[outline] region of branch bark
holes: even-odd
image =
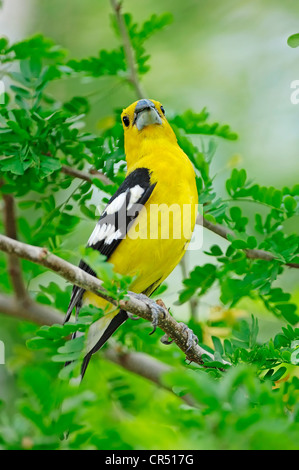
[[[14,317],[18,319],[22,319],[33,322],[39,325],[51,325],[55,323],[59,323],[59,324],[63,322],[63,315],[58,311],[53,308],[47,307],[32,301],[28,302],[20,302],[17,298],[2,294],[0,294],[0,312],[7,315]]]
[[[11,281],[16,297],[20,300],[24,301],[28,299],[27,291],[24,282],[22,273],[22,269],[20,261],[14,254],[8,254],[8,269]],[[4,212],[4,221],[5,232],[7,236],[17,241],[17,230],[16,221],[15,204],[13,196],[9,194],[3,194]],[[4,180],[0,180],[0,188],[2,185]]]
[[[91,183],[93,178],[97,178],[105,184],[109,185],[114,183],[106,176],[106,175],[94,169],[90,169],[88,173],[85,172],[65,165],[61,166],[61,171],[66,174],[75,178],[78,178]]]
[[[152,312],[151,305],[154,302],[146,298],[141,299],[133,293],[128,293],[127,299],[118,302],[110,296],[108,292],[102,287],[100,280],[59,257],[50,253],[47,249],[25,244],[0,234],[0,250],[9,254],[13,254],[19,257],[41,265],[55,272],[68,281],[103,298],[118,307],[128,312],[141,317],[148,321],[152,322]],[[189,360],[200,365],[203,363],[202,354],[210,356],[213,360],[213,355],[202,348],[194,342],[190,348],[188,345],[188,334],[176,320],[171,316],[167,310],[160,307],[158,315],[158,320],[157,325],[184,353]]]

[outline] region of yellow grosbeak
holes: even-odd
[[[196,221],[198,197],[194,169],[188,157],[179,146],[175,135],[165,116],[164,108],[157,100],[141,99],[123,110],[121,117],[123,123],[127,173],[125,180],[110,200],[95,227],[88,241],[87,245],[107,256],[107,260],[114,265],[115,272],[136,277],[130,289],[136,293],[142,293],[148,296],[167,278],[181,259],[191,238]],[[127,312],[110,308],[109,312],[91,325],[86,342],[86,354],[82,367],[81,375],[83,376],[91,356],[102,347],[112,334],[128,317]],[[107,307],[107,302],[94,294],[74,286],[66,318],[68,320],[75,306],[77,315],[82,305],[89,304],[103,308]],[[81,261],[79,267],[92,274],[96,275],[87,264]]]

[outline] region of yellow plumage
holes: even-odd
[[[122,112],[122,117],[124,130],[125,148],[127,164],[127,179],[136,169],[148,169],[150,176],[150,184],[155,186],[150,196],[125,237],[118,245],[109,258],[109,262],[113,264],[116,272],[137,277],[130,288],[133,292],[150,295],[160,283],[166,279],[184,255],[186,247],[190,241],[196,221],[198,199],[194,169],[189,159],[179,146],[175,135],[164,115],[164,111],[160,103],[154,100],[142,100],[134,103]],[[90,330],[87,348],[89,350],[94,346],[111,320],[119,312],[110,308],[110,313],[94,324]],[[90,292],[85,292],[83,296],[83,302],[104,308],[107,303]],[[138,184],[134,187],[138,190]]]
[[[149,125],[140,132],[134,127],[125,129],[125,149],[127,164],[127,175],[137,168],[148,168],[151,172],[151,182],[157,184],[151,196],[145,205],[146,210],[151,205],[159,205],[164,204],[170,207],[175,205],[182,209],[180,221],[182,227],[190,226],[189,236],[178,239],[166,239],[130,238],[130,234],[120,244],[108,261],[115,266],[115,271],[121,274],[138,275],[138,279],[131,285],[131,290],[137,293],[141,293],[158,279],[162,282],[167,278],[181,259],[185,252],[186,243],[190,241],[196,220],[198,199],[194,169],[189,159],[179,146],[174,133],[165,117],[162,126],[155,124]],[[150,211],[148,210],[135,221],[138,226],[135,231],[143,233],[150,230]],[[85,293],[85,300],[94,305],[102,306],[106,303],[92,293]],[[122,115],[128,115],[132,120],[137,101],[123,111]],[[183,220],[184,210],[183,205],[190,205],[191,211],[190,220]],[[158,101],[151,100],[158,110],[161,105]],[[173,234],[173,227],[170,220],[169,234]],[[162,212],[160,219],[164,217]]]

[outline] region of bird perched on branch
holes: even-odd
[[[180,261],[191,238],[196,221],[198,197],[194,169],[188,157],[179,146],[175,135],[165,116],[164,108],[157,100],[141,99],[123,110],[121,117],[124,130],[125,151],[127,164],[127,174],[125,180],[110,200],[95,227],[88,241],[88,246],[107,256],[107,260],[114,265],[115,272],[136,277],[130,289],[135,293],[150,296],[169,275]],[[86,355],[82,364],[81,375],[83,377],[92,354],[99,350],[114,332],[129,317],[126,312],[111,306],[110,311],[91,325],[86,343]],[[77,315],[82,305],[91,304],[103,309],[108,303],[94,294],[74,285],[65,321],[68,321],[74,307]],[[84,270],[94,275],[94,271],[82,260],[79,266]],[[155,309],[152,308],[154,328],[157,322]]]

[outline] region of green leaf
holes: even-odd
[[[32,59],[33,57],[40,58],[42,57],[50,59],[63,59],[66,54],[64,50],[57,46],[53,40],[45,37],[40,34],[36,34],[30,38],[19,42],[12,45],[8,50],[8,52],[14,52],[17,59]]]
[[[293,48],[299,47],[299,32],[288,37],[287,42],[288,45]]]
[[[277,348],[285,347],[289,345],[290,343],[289,339],[284,335],[280,333],[276,335],[274,339],[274,346]]]
[[[50,157],[43,157],[40,161],[40,165],[39,167],[38,174],[40,178],[44,178],[50,175],[54,172],[60,169],[62,165],[58,159]]]
[[[237,140],[237,134],[231,131],[228,125],[221,125],[218,123],[214,123],[210,124],[206,122],[209,115],[205,108],[203,108],[200,113],[196,113],[189,109],[182,114],[177,116],[169,122],[175,125],[182,129],[188,134],[195,134],[214,135],[225,139],[232,140]]]
[[[13,156],[15,157],[12,157],[0,159],[0,165],[1,171],[6,172],[11,172],[12,174],[19,175],[23,175],[26,169],[31,164],[22,162],[18,156]]]
[[[52,358],[52,360],[53,362],[64,363],[78,360],[79,359],[81,355],[81,351],[76,351],[78,352],[69,352],[71,353],[53,355]]]
[[[68,341],[65,344],[59,348],[58,347],[58,352],[62,354],[82,352],[84,345],[84,340],[85,342],[84,336],[80,336],[76,338]]]
[[[51,340],[39,337],[35,337],[28,340],[27,340],[26,344],[29,349],[34,350],[44,349],[49,348],[53,348],[53,343]]]
[[[275,190],[272,197],[272,203],[275,207],[279,208],[281,207],[282,199],[282,192],[278,190]]]
[[[242,249],[242,250],[247,248],[247,242],[243,240],[239,239],[236,240],[236,239],[232,241],[232,246],[233,248]]]
[[[222,355],[224,351],[223,348],[221,341],[218,337],[212,336],[212,340],[214,345],[215,351],[217,351]]]
[[[30,138],[30,136],[26,130],[20,127],[20,126],[17,122],[12,120],[8,120],[7,123],[8,127],[9,127],[23,140],[29,140]]]
[[[77,97],[73,97],[70,101],[66,102],[63,106],[65,109],[73,114],[79,115],[82,114],[86,114],[88,113],[90,108],[88,100],[84,97],[76,96]]]
[[[284,205],[287,211],[292,212],[296,209],[297,203],[295,199],[291,196],[287,196],[284,200]]]
[[[277,304],[275,305],[276,309],[280,311],[281,315],[290,323],[293,325],[299,322],[299,316],[296,312],[297,308],[295,304],[287,303],[289,304]]]
[[[240,208],[238,207],[231,207],[230,210],[230,215],[233,220],[237,221],[242,216],[242,212]]]
[[[287,370],[287,368],[283,366],[279,368],[275,373],[271,375],[270,380],[271,378],[271,381],[275,382],[279,380],[280,380]]]
[[[252,236],[249,236],[247,239],[247,245],[249,249],[253,249],[257,247],[257,241],[256,237]]]
[[[5,37],[0,37],[0,52],[3,52],[6,48],[8,45],[8,39]]]
[[[222,256],[223,253],[221,248],[217,245],[212,245],[210,248],[210,252],[207,252],[205,253],[213,256]]]
[[[13,85],[10,86],[11,90],[13,91],[17,94],[26,99],[30,99],[32,97],[30,92],[27,90],[21,87]]]
[[[203,266],[197,266],[190,274],[188,279],[183,280],[183,282],[185,289],[180,292],[179,300],[180,304],[186,302],[192,295],[196,293],[201,296],[212,286],[216,279],[216,266],[212,264],[206,264]]]

